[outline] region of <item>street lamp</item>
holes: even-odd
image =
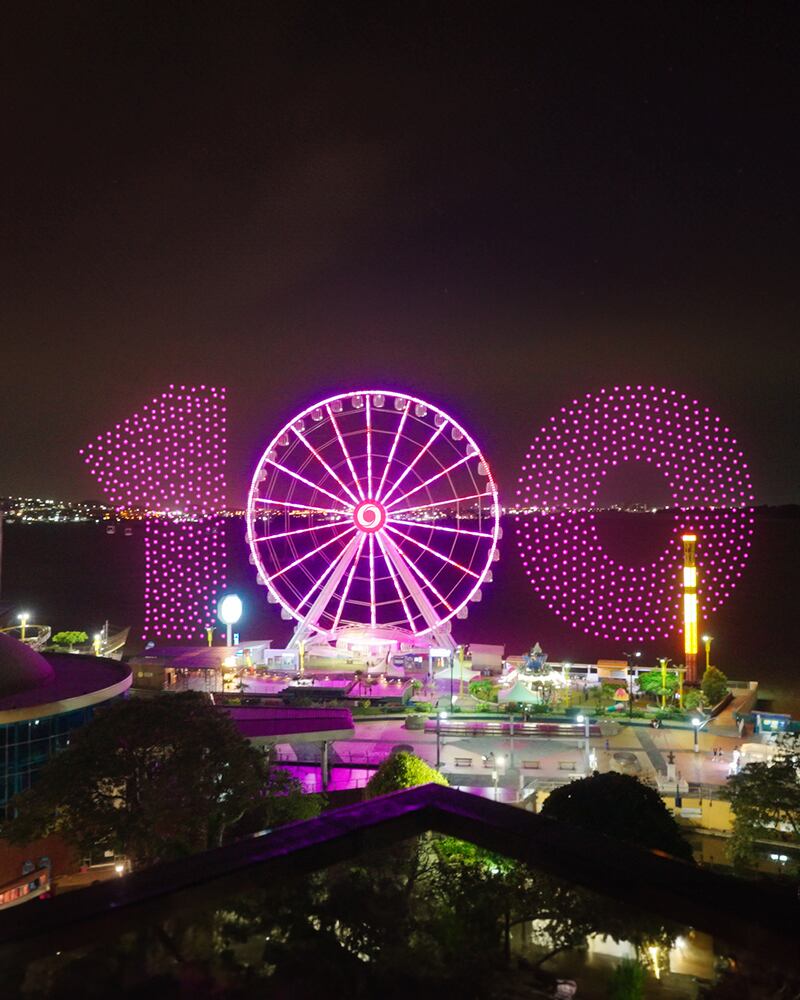
[[[695,753],[699,753],[699,728],[702,724],[702,720],[694,716],[691,721],[693,729],[694,742],[693,749]]]
[[[227,628],[227,646],[231,647],[233,644],[232,626],[240,620],[243,609],[243,605],[239,596],[231,593],[222,597],[218,606],[218,615],[219,619]]]
[[[26,636],[26,626],[30,616],[27,612],[18,614],[18,618],[21,624],[21,641],[25,642]]]
[[[572,662],[562,662],[562,677],[566,686],[566,691],[567,707],[571,707],[571,690],[570,671],[572,667]]]
[[[702,640],[704,644],[706,657],[706,669],[708,670],[710,667],[710,650],[713,637],[708,635],[703,635]]]
[[[587,772],[590,766],[589,755],[590,723],[590,717],[587,715],[579,714],[576,718],[578,723],[584,725],[584,753],[586,766]]]
[[[495,766],[492,772],[493,783],[494,787],[494,800],[498,802],[498,781],[501,768],[504,768],[505,763],[505,759],[503,755],[498,755],[495,760]]]
[[[633,710],[633,672],[634,660],[640,660],[642,654],[640,650],[633,653],[625,653],[627,659],[628,669],[628,684],[629,718],[632,718]]]
[[[441,711],[437,713],[436,724],[436,765],[437,771],[440,767],[441,747],[441,722],[447,718],[447,711]]]

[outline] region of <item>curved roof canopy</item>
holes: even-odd
[[[6,634],[0,633],[0,698],[39,688],[51,683],[55,677],[54,669],[43,656],[19,640]]]

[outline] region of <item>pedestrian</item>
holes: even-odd
[[[608,751],[609,749],[609,741],[607,738],[605,741],[605,750]]]

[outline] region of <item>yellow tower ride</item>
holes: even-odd
[[[684,559],[683,572],[684,641],[684,648],[686,675],[686,682],[693,683],[697,681],[698,623],[697,584],[697,571],[695,559],[695,551],[697,538],[696,534],[684,534],[682,538]]]

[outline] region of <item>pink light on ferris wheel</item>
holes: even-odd
[[[468,432],[438,407],[417,398],[384,389],[343,393],[318,402],[287,422],[267,445],[254,473],[247,505],[247,539],[260,582],[267,587],[269,599],[309,631],[330,634],[349,626],[401,628],[420,635],[437,632],[476,599],[496,557],[500,511],[497,489],[487,463]]]
[[[551,611],[576,628],[600,638],[631,642],[668,638],[678,632],[682,609],[679,575],[682,564],[682,534],[696,534],[701,617],[716,611],[732,593],[749,553],[753,531],[753,491],[748,467],[732,433],[708,408],[671,389],[627,385],[575,399],[543,426],[527,452],[518,482],[516,503],[526,511],[515,516],[518,548],[531,583]],[[672,525],[666,530],[663,548],[656,558],[633,566],[614,558],[605,550],[598,532],[598,493],[607,474],[629,462],[634,476],[637,463],[660,471],[671,494]]]

